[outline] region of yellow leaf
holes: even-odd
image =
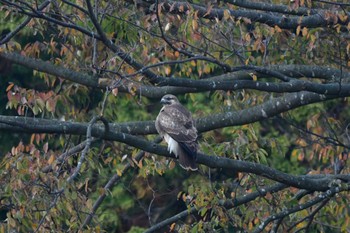
[[[141,168],[143,167],[143,164],[141,159],[138,163],[138,167]]]
[[[182,5],[180,5],[179,9],[178,7],[179,12],[183,12],[184,10],[184,6]]]
[[[339,14],[338,16],[340,20],[340,21],[345,22],[347,21],[348,17],[347,15],[343,14]]]
[[[31,135],[30,144],[33,144],[35,139],[35,135],[37,134],[33,134]]]
[[[196,31],[198,28],[198,22],[196,20],[192,20],[192,29]]]
[[[92,199],[88,199],[85,204],[85,205],[88,209],[92,209],[93,204]]]
[[[307,26],[306,28],[305,26],[302,30],[302,34],[304,37],[307,36],[308,32]]]
[[[303,139],[299,138],[296,142],[299,146],[303,147],[307,146],[307,142]]]
[[[251,230],[253,229],[253,224],[254,223],[250,222],[248,224],[248,229]]]
[[[248,43],[252,40],[251,39],[250,33],[246,33],[245,38],[245,39]]]
[[[282,31],[282,29],[276,25],[275,26],[274,28],[276,32],[281,33]]]
[[[55,156],[53,155],[51,155],[48,161],[48,164],[52,164],[54,162],[55,158]]]
[[[168,65],[166,68],[165,66],[165,71],[166,75],[170,75],[171,71],[171,69]]]
[[[6,88],[6,92],[8,92],[11,88],[12,90],[12,88],[14,85],[14,83],[10,83],[10,85]]]
[[[129,93],[134,96],[136,94],[137,88],[138,87],[136,87],[131,83],[128,85]]]
[[[7,219],[7,223],[12,227],[14,228],[16,226],[16,222],[13,218],[9,217]]]
[[[299,35],[301,30],[301,26],[299,25],[296,30],[296,35],[298,36]]]
[[[276,146],[276,141],[272,140],[270,143],[270,145],[272,148],[276,148],[277,144]]]
[[[253,220],[255,225],[257,225],[259,222],[259,217],[258,219],[257,217]]]
[[[175,165],[175,163],[172,159],[169,164],[169,167],[171,170],[174,169]]]
[[[108,157],[108,158],[104,160],[104,164],[106,164],[110,163],[113,159],[113,157]]]
[[[170,227],[170,232],[172,232],[174,230],[176,223],[172,223]]]
[[[211,72],[211,71],[210,67],[206,65],[204,68],[203,72],[204,70],[204,74],[205,72],[207,74]]]
[[[303,161],[305,157],[304,153],[302,152],[300,153],[299,153],[298,157],[298,161]]]
[[[122,176],[122,171],[118,169],[116,171],[118,176]]]
[[[46,142],[43,147],[44,154],[45,153],[49,152],[48,151],[48,142]]]
[[[257,77],[256,74],[252,73],[250,73],[251,78],[252,76],[253,81],[257,81]]]
[[[168,22],[165,27],[164,31],[166,32],[170,29],[171,25],[172,24]]]
[[[105,189],[101,187],[101,188],[98,189],[98,191],[99,195],[103,195],[107,192],[106,191]]]
[[[231,15],[229,10],[224,10],[224,18],[223,16],[224,20],[228,20],[229,19]]]
[[[211,5],[209,5],[205,14],[204,13],[204,17],[210,14],[212,10],[213,6]]]
[[[88,192],[88,184],[89,180],[88,177],[85,181],[85,192]]]
[[[117,96],[118,92],[118,88],[114,88],[112,91],[112,94],[115,96]]]
[[[334,27],[336,28],[337,33],[340,33],[341,27],[341,25],[340,24],[336,24]]]
[[[298,229],[303,228],[306,226],[306,222],[305,221],[303,222],[299,222],[301,223],[297,224],[296,228]]]

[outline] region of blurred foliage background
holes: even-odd
[[[60,163],[57,158],[86,139],[84,135],[19,132],[15,130],[0,130],[1,172],[0,211],[1,220],[0,231],[7,232],[12,229],[16,232],[78,232],[144,232],[147,228],[180,212],[195,207],[199,211],[163,229],[164,232],[249,232],[257,228],[263,219],[275,213],[312,200],[319,193],[313,192],[298,199],[299,190],[292,187],[259,198],[228,210],[220,204],[224,201],[244,196],[275,183],[260,176],[222,169],[214,169],[201,165],[198,173],[186,172],[178,166],[176,160],[146,152],[139,163],[132,160],[141,150],[116,141],[98,140],[92,143],[77,179],[72,183],[67,182],[78,163],[81,153],[71,154]],[[316,1],[265,1],[269,3],[284,6],[288,9],[305,9],[326,12],[324,17],[335,18],[339,21],[331,26],[285,28],[255,21],[248,17],[233,17],[227,11],[243,10],[231,1],[188,1],[190,5],[203,7],[209,16],[214,9],[224,9],[223,18],[202,17],[196,8],[184,9],[186,4],[171,12],[164,3],[110,0],[93,2],[93,6],[106,37],[128,55],[144,66],[160,64],[149,69],[159,76],[203,80],[227,74],[221,63],[230,66],[254,66],[271,68],[275,65],[302,65],[334,68],[345,73],[349,72],[349,25],[340,24],[349,17],[349,5]],[[42,13],[48,18],[36,16],[8,42],[1,46],[0,53],[16,53],[51,63],[99,79],[106,79],[108,83],[120,82],[127,88],[115,87],[111,93],[104,88],[85,86],[47,72],[43,72],[20,65],[0,57],[0,115],[88,123],[93,116],[101,114],[111,123],[118,123],[155,120],[160,108],[159,99],[145,96],[139,90],[140,85],[161,87],[141,72],[135,75],[138,70],[100,40],[96,40],[88,32],[95,33],[94,25],[88,14],[86,1],[74,0],[70,1],[55,1]],[[344,161],[342,174],[349,173],[346,160],[349,146],[348,126],[349,106],[347,97],[303,106],[253,123],[216,129],[201,133],[199,137],[200,151],[206,154],[263,164],[289,174],[334,174],[337,161]],[[259,105],[285,94],[248,89],[236,90],[189,91],[178,96],[181,102],[198,118],[218,113],[233,112]],[[292,213],[283,220],[281,231],[306,229],[310,232],[349,232],[348,192],[337,195],[312,215],[318,206]],[[0,1],[1,39],[20,25],[30,12],[45,1],[5,1]],[[91,211],[96,200],[107,191],[107,196],[93,217],[92,222],[87,228],[81,229],[82,224]],[[307,77],[301,74],[299,79],[322,83],[337,82],[336,77]],[[272,77],[249,71],[244,73],[250,80],[271,82]],[[119,182],[108,191],[103,188],[114,175],[119,175]],[[215,62],[200,60],[181,61],[197,53]],[[155,139],[156,134],[139,136],[151,141]],[[130,163],[132,168],[123,174],[124,167]],[[48,166],[53,167],[49,173],[42,170]],[[297,17],[289,13],[286,17]],[[273,229],[271,224],[265,230]]]

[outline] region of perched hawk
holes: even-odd
[[[163,106],[158,115],[156,119],[155,125],[157,130],[160,135],[164,138],[168,145],[168,151],[175,154],[175,156],[179,158],[179,162],[180,166],[187,170],[191,170],[194,171],[198,169],[196,162],[197,148],[198,147],[197,140],[197,131],[194,125],[194,122],[190,112],[182,105],[179,102],[177,98],[173,95],[168,94],[162,97],[161,102]]]

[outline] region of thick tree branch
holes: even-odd
[[[16,64],[35,70],[53,75],[61,78],[67,80],[90,87],[103,88],[103,89],[107,87],[107,83],[99,83],[99,79],[98,77],[81,72],[78,72],[64,67],[55,65],[49,62],[24,56],[17,53],[6,53],[0,52],[0,58],[5,59]],[[178,94],[182,94],[190,92],[199,92],[199,90],[192,88],[183,88],[167,86],[168,87],[157,87],[148,85],[144,85],[127,80],[123,80],[123,82],[118,87],[119,91],[129,93],[128,84],[132,82],[137,89],[136,92],[138,95],[145,96],[151,98],[160,98],[164,95],[169,93]]]
[[[250,76],[241,70],[257,72],[264,76],[277,77],[286,81],[291,78],[284,76],[289,75],[292,77],[306,77],[327,79],[337,81],[338,79],[347,80],[350,78],[350,74],[339,70],[324,67],[310,66],[287,65],[287,66],[277,65],[266,68],[246,66],[230,68],[238,72],[230,73],[204,80],[196,80],[185,78],[170,78],[158,77],[153,80],[164,87],[158,87],[143,85],[136,83],[134,85],[137,89],[137,94],[153,98],[159,98],[165,94],[169,93],[178,94],[190,92],[195,92],[211,90],[229,90],[252,89],[270,92],[295,92],[305,90],[321,94],[328,94],[345,95],[350,89],[350,84],[343,84],[340,86],[338,82],[323,84],[315,83],[308,81],[292,79],[292,81],[283,83],[271,82],[264,82],[249,80],[240,80],[245,79]],[[91,87],[106,88],[106,84],[99,83],[98,77],[93,76],[78,72],[37,59],[27,57],[14,53],[0,53],[0,57],[7,60],[26,67],[60,77],[70,81]],[[120,92],[129,92],[128,85],[131,81],[126,80],[118,87]]]
[[[329,67],[322,66],[302,65],[292,64],[294,65],[275,65],[267,66],[267,68],[272,70],[277,71],[286,75],[293,78],[298,78],[302,77],[311,78],[316,78],[325,79],[331,81],[336,81],[336,77],[337,78],[341,77],[348,80],[350,79],[350,73],[345,71],[345,70],[336,69]]]
[[[29,57],[23,56],[17,53],[10,53],[0,52],[0,58],[10,61],[16,64],[21,65],[28,68],[42,72],[54,75],[58,77],[62,77],[64,79],[80,84],[90,87],[99,87],[98,78],[96,77],[79,72],[77,72],[61,66],[55,65],[47,61],[44,61],[40,59],[31,58]]]
[[[33,18],[40,18],[56,24],[65,27],[74,29],[81,32],[86,35],[93,38],[101,41],[109,48],[119,56],[122,60],[126,62],[137,70],[142,69],[143,65],[139,63],[126,53],[120,48],[114,44],[106,36],[97,20],[96,16],[94,15],[90,1],[86,0],[86,5],[87,3],[89,15],[94,25],[98,32],[98,34],[95,33],[77,25],[59,20],[55,19],[57,18],[48,17],[44,12],[30,8],[32,12],[24,10],[25,7],[23,7],[19,4],[14,3],[6,0],[0,0],[2,2],[17,9],[23,14]],[[152,80],[156,76],[152,71],[146,70],[143,74]],[[82,11],[85,12],[87,11]]]
[[[271,12],[275,12],[285,14],[297,15],[302,16],[307,16],[311,14],[317,14],[318,12],[317,10],[308,8],[306,7],[299,7],[294,9],[287,5],[276,4],[272,4],[264,2],[256,2],[244,0],[224,0],[224,2],[230,3],[237,6],[244,8],[263,11]]]
[[[242,125],[259,121],[279,114],[301,106],[326,100],[336,98],[338,97],[333,96],[328,96],[322,95],[306,92],[300,92],[294,93],[287,94],[282,97],[272,99],[260,105],[238,111],[231,111],[217,114],[213,114],[207,117],[198,119],[197,124],[200,131],[208,131],[217,128],[221,128],[225,127],[232,126]]]
[[[197,119],[197,128],[199,132],[204,132],[220,128],[247,124],[259,121],[271,117],[298,107],[325,100],[349,96],[350,94],[337,96],[328,96],[305,92],[287,94],[282,97],[272,99],[260,105],[237,111],[232,111],[221,113],[213,114],[209,116]],[[22,132],[39,133],[52,133],[65,134],[84,135],[87,129],[88,123],[80,123],[34,118],[14,116],[6,116],[0,115],[0,130],[14,130]],[[141,122],[131,122],[114,124],[110,124],[110,132],[103,136],[104,129],[101,125],[93,127],[92,132],[94,137],[101,137],[105,139],[113,139],[112,132],[129,133],[127,134],[139,135],[156,134],[156,130],[154,125],[154,121],[145,121]]]
[[[308,28],[325,27],[332,26],[338,23],[345,26],[349,23],[349,17],[344,21],[339,20],[336,22],[326,17],[325,13],[321,12],[317,14],[310,15],[301,17],[299,16],[286,16],[282,14],[272,14],[268,12],[255,11],[249,10],[232,10],[217,8],[213,8],[209,13],[207,7],[191,4],[187,2],[183,2],[163,0],[163,4],[164,10],[170,13],[182,14],[192,9],[197,12],[199,17],[202,17],[210,19],[216,19],[216,18],[220,20],[224,18],[224,12],[225,10],[229,12],[232,17],[239,18],[243,17],[249,19],[254,22],[258,22],[266,24],[270,26],[277,26],[284,29],[295,29],[299,26]],[[154,3],[154,1],[143,1],[143,4],[149,5]]]
[[[305,91],[312,92],[320,94],[335,95],[347,95],[350,90],[350,84],[344,84],[334,83],[324,84],[314,83],[309,81],[299,80],[294,80],[290,82],[284,83],[271,82],[267,82],[248,80],[234,80],[230,81],[202,80],[185,79],[185,78],[180,79],[176,78],[167,78],[160,82],[161,85],[166,85],[182,87],[187,87],[196,88],[200,89],[204,91],[219,90],[235,90],[250,89],[276,93],[295,92]]]
[[[336,179],[347,181],[350,181],[350,175],[338,175],[330,176],[332,175],[316,176],[295,176],[281,172],[272,168],[260,164],[214,156],[209,156],[199,153],[198,156],[198,163],[215,168],[226,168],[236,172],[244,172],[256,174],[294,187],[316,191],[324,191],[328,189],[330,184]],[[151,153],[173,158],[173,155],[169,154],[166,148],[155,143],[152,143],[139,137],[124,133],[110,132],[104,137],[107,140],[115,140]],[[100,137],[104,134],[104,130],[100,129],[96,130],[92,130],[92,135],[96,137]],[[22,126],[25,127],[27,124],[23,122]]]

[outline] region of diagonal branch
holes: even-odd
[[[71,183],[77,176],[80,171],[80,170],[85,159],[85,157],[90,148],[91,144],[94,140],[94,139],[91,135],[92,128],[95,123],[99,120],[102,120],[104,123],[105,129],[105,133],[107,133],[109,128],[109,127],[106,121],[101,117],[93,117],[91,121],[89,123],[87,128],[86,137],[87,137],[85,145],[78,162],[77,167],[76,167],[74,172],[67,180],[68,183]]]
[[[0,45],[4,44],[11,40],[12,36],[13,37],[29,23],[32,19],[33,18],[28,16],[24,21],[9,33],[4,36],[0,41]],[[51,0],[47,0],[38,6],[38,10],[41,11],[47,7],[50,4]]]
[[[346,191],[346,190],[335,187],[329,189],[325,192],[321,194],[320,194],[312,200],[309,201],[303,204],[297,205],[289,209],[285,210],[282,211],[276,214],[270,216],[263,221],[262,222],[253,232],[256,233],[262,232],[269,223],[277,219],[283,218],[293,213],[297,212],[301,210],[306,209],[326,200],[330,199],[332,197],[336,194],[342,191]]]
[[[307,224],[306,226],[301,228],[296,231],[297,232],[307,231],[311,224],[314,219],[315,215],[328,203],[330,199],[324,199],[312,212],[312,213],[305,217],[301,219],[292,225],[288,230],[289,231],[293,230],[291,229],[293,228],[304,221],[308,220]]]
[[[117,184],[120,180],[121,176],[117,174],[114,174],[104,187],[104,191],[97,199],[94,204],[90,213],[88,214],[80,228],[80,229],[84,229],[87,225],[89,225],[98,208],[99,208],[102,203],[107,196],[108,191]],[[142,159],[144,155],[144,151],[140,151],[134,158],[136,162],[138,162]],[[129,163],[127,163],[121,173],[124,174],[133,166]],[[157,143],[161,142],[161,138],[157,137],[153,142],[153,143]],[[135,169],[139,168],[136,165]]]
[[[90,0],[85,0],[88,10],[90,18],[100,36],[100,40],[109,48],[114,52],[124,61],[137,70],[138,70],[142,69],[143,65],[139,63],[126,53],[120,48],[116,45],[112,43],[112,41],[108,39],[106,35],[98,21],[91,4]],[[148,70],[147,70],[142,73],[152,81],[157,75],[152,72]]]
[[[227,209],[231,209],[252,201],[259,197],[263,197],[269,193],[275,193],[287,188],[287,186],[283,184],[276,184],[274,185],[262,188],[259,190],[255,192],[233,199],[235,200],[230,200],[220,201],[219,204],[223,206]],[[148,233],[157,232],[164,227],[185,218],[191,214],[195,214],[198,210],[194,207],[189,208],[191,209],[187,209],[177,214],[158,223],[154,225],[145,231],[144,233]]]
[[[100,39],[99,35],[95,34],[95,33],[90,31],[85,28],[82,27],[75,24],[65,22],[52,17],[50,17],[45,14],[41,11],[39,11],[31,7],[29,8],[33,10],[33,12],[26,11],[19,5],[9,1],[5,0],[0,0],[0,2],[6,4],[15,8],[14,12],[15,11],[19,11],[21,14],[26,15],[29,17],[43,19],[49,22],[51,22],[61,26],[69,28],[74,29],[88,36],[98,39]]]

